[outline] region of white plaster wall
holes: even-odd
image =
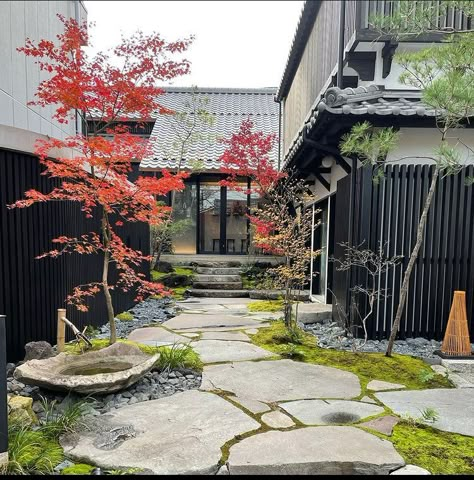
[[[62,30],[62,24],[55,14],[60,13],[67,18],[75,16],[75,0],[40,1],[34,0],[15,0],[11,1],[0,1],[0,147],[11,148],[31,153],[31,133],[62,139],[66,136],[75,133],[75,121],[64,125],[51,118],[55,110],[50,106],[43,108],[26,104],[34,98],[34,94],[40,82],[46,78],[46,73],[41,71],[32,58],[28,58],[23,54],[16,51],[17,47],[24,45],[26,37],[39,41],[41,38],[54,39]],[[87,14],[81,2],[78,2],[80,19],[86,19]]]
[[[396,163],[401,164],[426,164],[433,163],[428,159],[412,158],[419,156],[433,156],[435,150],[440,143],[441,135],[437,129],[425,128],[400,128],[400,140],[397,148],[387,156],[387,161],[394,161],[404,157],[410,157]],[[450,132],[447,141],[458,149],[461,155],[462,163],[467,164],[474,164],[474,152],[468,149],[474,150],[474,129],[455,129]]]

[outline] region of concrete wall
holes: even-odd
[[[26,152],[32,152],[32,133],[35,137],[48,136],[63,139],[66,135],[74,134],[76,130],[75,121],[63,126],[51,118],[55,110],[50,106],[43,108],[26,104],[31,101],[40,82],[45,79],[47,74],[41,71],[32,58],[28,58],[23,54],[16,51],[17,47],[23,46],[27,37],[33,40],[48,39],[55,39],[57,34],[62,32],[62,24],[56,15],[61,14],[68,18],[76,16],[76,0],[52,1],[14,1],[0,1],[0,148],[10,148]],[[85,20],[87,14],[82,2],[77,2],[80,21]]]

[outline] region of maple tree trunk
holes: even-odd
[[[439,174],[439,170],[436,165],[429,191],[425,202],[423,211],[418,225],[417,234],[417,238],[415,246],[411,253],[408,265],[404,275],[402,286],[400,292],[400,298],[386,351],[386,356],[391,357],[393,346],[400,324],[406,301],[410,277],[422,243],[424,230],[428,213],[435,191]]]
[[[115,319],[113,305],[109,287],[108,284],[108,276],[109,270],[110,256],[109,252],[107,248],[109,244],[109,233],[107,229],[108,222],[106,214],[104,212],[102,222],[102,229],[104,245],[106,248],[104,252],[104,259],[102,277],[102,282],[106,303],[108,321],[110,328],[110,344],[115,343],[117,339],[116,330]]]

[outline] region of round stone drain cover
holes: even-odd
[[[322,417],[323,421],[328,424],[347,424],[355,422],[361,418],[357,415],[352,413],[344,412],[333,412]]]

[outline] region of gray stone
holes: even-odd
[[[103,420],[109,428],[130,424],[136,433],[135,437],[129,438],[113,450],[102,450],[93,445],[98,436],[97,432],[87,430],[80,434],[79,438],[64,444],[66,455],[74,460],[92,463],[102,468],[133,467],[150,469],[154,474],[215,474],[218,469],[218,463],[222,455],[221,446],[235,436],[258,428],[259,424],[230,403],[214,394],[194,391],[187,391],[170,397],[125,407],[112,412]]]
[[[322,323],[326,320],[332,320],[332,306],[320,303],[300,303],[297,305],[293,304],[292,308],[293,314],[296,314],[296,310],[298,313],[297,319],[299,323],[307,324]]]
[[[237,298],[241,299],[249,296],[249,290],[240,289],[236,290],[236,289],[221,290],[213,288],[211,289],[205,289],[193,288],[189,290],[189,294],[194,297],[198,297],[219,298]]]
[[[55,356],[55,353],[52,347],[48,342],[44,341],[37,341],[35,342],[30,342],[25,345],[25,355],[24,362],[32,360],[38,360],[47,359]]]
[[[413,417],[418,418],[422,416],[421,412],[427,408],[431,408],[435,409],[440,418],[431,425],[435,428],[445,431],[457,433],[470,436],[474,436],[474,389],[470,388],[464,389],[435,389],[389,392],[377,393],[376,397],[398,415],[409,415]]]
[[[206,329],[220,327],[251,327],[258,326],[261,322],[248,318],[244,318],[236,316],[223,315],[219,314],[214,315],[196,314],[181,314],[168,321],[164,322],[164,326],[171,329],[183,331],[197,329]]]
[[[101,350],[85,353],[81,355],[70,355],[62,353],[54,357],[43,360],[31,360],[16,368],[14,375],[16,379],[29,384],[41,386],[51,390],[70,391],[84,394],[114,392],[124,389],[136,382],[152,369],[160,355],[150,356],[144,353],[137,347],[124,343],[119,342]],[[104,369],[108,373],[84,374],[86,370]]]
[[[294,426],[295,424],[291,418],[283,413],[279,411],[271,411],[273,412],[265,413],[261,418],[262,421],[272,428],[288,428]]]
[[[360,401],[365,403],[376,404],[376,401],[370,397],[368,396],[364,396]]]
[[[249,330],[245,330],[245,333],[252,335],[256,334],[258,333],[258,329],[247,329]]]
[[[430,475],[432,474],[428,471],[420,467],[413,465],[407,465],[390,473],[390,475]]]
[[[274,356],[276,355],[255,345],[244,342],[234,341],[208,340],[201,340],[193,343],[193,348],[200,356],[203,363],[214,363],[228,361],[240,361],[261,359]]]
[[[229,471],[227,465],[222,465],[224,466],[221,466],[216,474],[217,475],[229,475]]]
[[[391,436],[394,426],[399,422],[399,418],[389,415],[377,418],[364,423],[359,424],[359,426],[369,428],[379,432],[386,435]]]
[[[148,328],[141,328],[137,329],[130,333],[128,339],[136,342],[149,344],[152,343],[156,344],[156,346],[167,345],[172,345],[176,343],[189,343],[190,339],[181,335],[177,334],[166,329],[161,327],[150,327]]]
[[[235,332],[204,332],[199,339],[204,340],[222,340],[237,341],[250,342],[249,337],[243,333],[239,331]]]
[[[404,465],[403,459],[395,450],[390,442],[383,440],[354,427],[311,427],[284,432],[273,431],[249,437],[231,447],[228,463],[229,470],[231,475],[276,475],[280,474],[297,475],[376,474],[384,475],[395,469]]]
[[[367,388],[367,389],[375,391],[379,391],[392,390],[406,388],[406,386],[401,384],[393,383],[377,380],[373,380],[368,383]]]
[[[239,397],[228,397],[232,400],[236,402],[248,410],[255,414],[262,413],[271,410],[269,406],[264,403],[252,399]]]
[[[219,389],[232,392],[237,396],[267,402],[302,399],[307,398],[351,398],[360,395],[360,384],[357,376],[349,372],[330,367],[296,362],[289,360],[279,360],[275,361],[247,362],[208,366],[204,368],[201,390],[208,390]]]
[[[280,407],[289,413],[303,423],[309,425],[324,425],[353,423],[367,417],[379,414],[384,412],[384,408],[375,405],[353,401],[337,400],[299,400],[301,401],[288,402],[280,404]]]
[[[284,295],[284,290],[249,290],[249,295],[251,299],[276,300],[281,299]],[[301,301],[308,301],[310,296],[310,292],[306,290],[305,291],[295,292],[292,297]]]

